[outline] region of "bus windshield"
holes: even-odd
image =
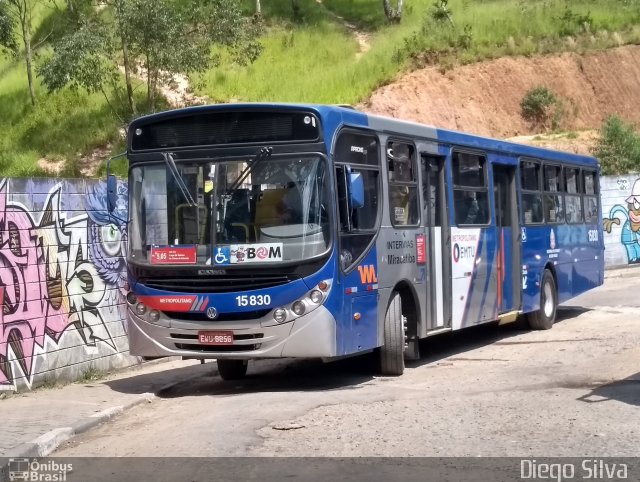
[[[316,257],[326,252],[330,244],[328,175],[324,159],[318,156],[299,156],[262,160],[252,164],[253,159],[218,159],[212,162],[176,161],[174,171],[168,163],[148,164],[132,167],[130,177],[130,189],[131,223],[129,227],[130,260],[137,263],[153,264],[237,265],[251,263],[272,263],[299,261]]]

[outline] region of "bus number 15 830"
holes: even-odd
[[[270,295],[241,295],[235,297],[238,306],[242,307],[251,306],[261,306],[270,305],[271,301]]]

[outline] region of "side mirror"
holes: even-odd
[[[118,197],[117,188],[117,180],[116,176],[112,175],[107,175],[107,204],[108,212],[112,214],[116,206]]]
[[[364,183],[362,174],[350,172],[349,175],[349,191],[350,207],[353,209],[361,208],[365,206],[365,202]]]

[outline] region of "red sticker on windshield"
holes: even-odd
[[[173,246],[151,247],[151,264],[195,264],[197,260],[197,254],[196,245],[191,246]]]

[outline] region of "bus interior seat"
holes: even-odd
[[[542,203],[540,199],[536,198],[535,199],[532,208],[535,214],[534,220],[535,218],[536,222],[542,222],[544,219],[544,208]]]
[[[281,203],[287,191],[286,187],[285,188],[271,189],[262,191],[256,202],[255,224],[257,229],[264,226],[271,226],[281,224],[280,218],[278,214],[278,204]]]
[[[394,186],[392,193],[393,204],[394,212],[390,213],[393,218],[393,223],[399,225],[405,225],[409,223],[409,217],[411,200],[410,191],[403,186]]]
[[[233,193],[227,205],[226,219],[225,221],[228,238],[241,242],[248,242],[253,241],[252,231],[250,193],[249,189],[239,189]]]
[[[175,211],[176,226],[175,237],[177,244],[206,244],[206,222],[208,210],[206,206],[202,204],[198,204],[197,208],[199,213],[197,214],[194,206],[185,203],[177,205]],[[198,223],[198,214],[200,217],[200,223]]]

